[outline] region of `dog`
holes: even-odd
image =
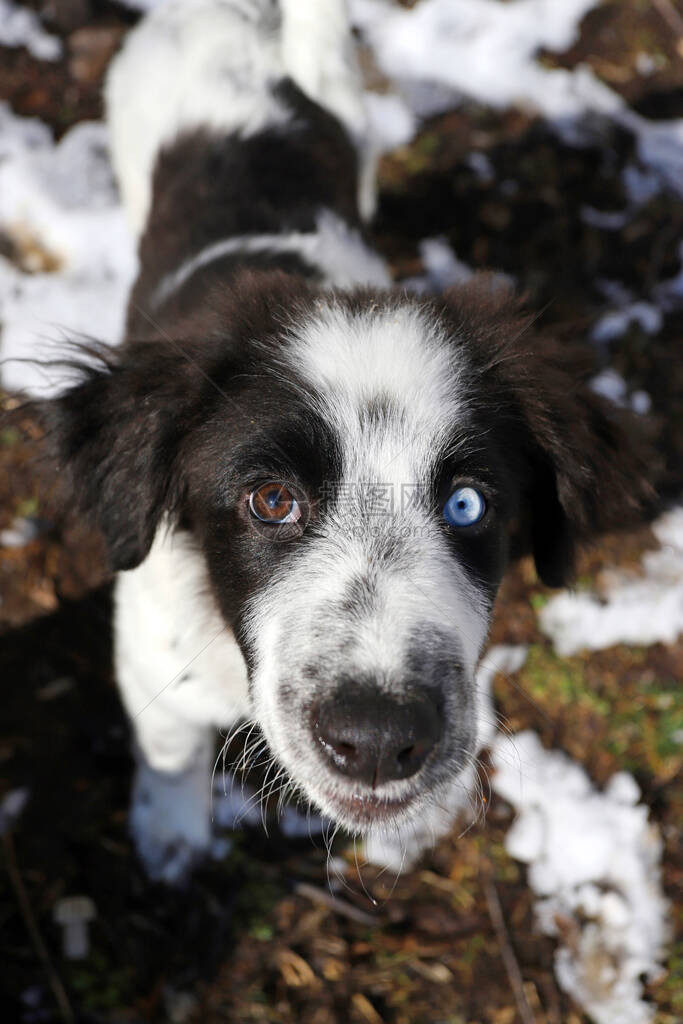
[[[474,676],[484,648],[497,589],[510,559],[529,549],[541,579],[554,587],[570,580],[577,543],[622,522],[639,501],[641,472],[609,405],[574,378],[561,347],[537,337],[515,298],[484,275],[435,299],[392,290],[385,264],[364,240],[361,213],[370,208],[368,127],[343,0],[167,0],[130,32],[109,73],[106,95],[114,165],[139,250],[140,270],[130,300],[125,343],[82,366],[78,382],[43,407],[49,445],[78,509],[101,529],[115,573],[115,663],[122,698],[132,722],[137,763],[130,820],[136,847],[151,878],[179,882],[210,847],[210,781],[217,731],[245,721],[259,726],[274,764],[294,795],[352,833],[371,837],[416,831],[470,787],[484,719]]]

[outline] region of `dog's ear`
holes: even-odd
[[[191,395],[195,390],[194,367],[164,344],[148,341],[115,351],[83,345],[82,360],[69,364],[77,370],[80,382],[52,400],[28,403],[45,429],[45,449],[60,477],[60,490],[68,502],[100,529],[106,542],[112,570],[135,568],[146,556],[162,515],[176,511],[181,489],[177,468],[178,443]]]
[[[515,443],[522,450],[520,464],[525,470],[523,502],[530,520],[525,529],[541,580],[549,586],[565,586],[573,577],[577,545],[609,530],[629,525],[653,492],[646,480],[642,442],[621,410],[592,391],[586,382],[587,368],[585,355],[535,333],[532,328],[532,318],[521,310],[519,301],[507,289],[495,287],[490,277],[486,276],[452,290],[445,296],[455,335],[468,342],[465,358],[472,352],[479,382],[477,389],[494,422],[500,423],[507,444]]]
[[[512,382],[516,402],[528,436],[528,460],[531,467],[529,502],[531,544],[539,577],[546,585],[557,587],[571,582],[574,574],[577,545],[610,530],[625,527],[634,522],[647,493],[644,472],[634,439],[629,437],[625,420],[616,407],[590,390],[587,384],[573,376],[555,346],[547,344],[535,348],[536,365],[528,375],[519,376]]]

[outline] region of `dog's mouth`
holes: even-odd
[[[343,793],[336,792],[325,794],[325,801],[335,818],[348,827],[365,831],[377,826],[387,825],[396,821],[404,816],[414,804],[416,794],[409,794],[401,798],[389,798],[370,791]]]

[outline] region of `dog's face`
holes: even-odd
[[[638,492],[627,451],[597,398],[575,382],[530,338],[525,320],[486,283],[462,289],[439,304],[392,296],[315,294],[302,282],[279,275],[250,275],[179,327],[172,341],[152,340],[123,348],[116,366],[90,374],[83,383],[48,408],[61,459],[70,467],[76,493],[106,534],[114,568],[131,568],[144,558],[162,516],[169,513],[196,535],[221,612],[240,644],[249,669],[252,714],[295,785],[326,814],[353,831],[398,824],[421,812],[474,757],[478,706],[474,680],[497,589],[512,548],[531,546],[542,578],[558,584],[570,570],[573,539],[618,519]]]

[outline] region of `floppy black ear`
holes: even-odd
[[[573,576],[577,545],[601,533],[633,523],[652,490],[646,480],[642,438],[637,438],[636,425],[611,403],[590,390],[586,382],[586,359],[565,347],[532,331],[532,318],[521,311],[519,302],[508,290],[495,287],[489,277],[485,275],[449,292],[446,298],[456,337],[468,338],[484,399],[504,441],[521,449],[521,463],[527,467],[524,502],[529,518],[527,533],[541,580],[551,586],[565,585]]]
[[[70,502],[104,534],[112,570],[133,569],[147,554],[162,515],[176,510],[181,488],[177,467],[178,438],[190,394],[192,367],[164,345],[149,341],[107,353],[105,349],[87,348],[87,361],[79,366],[80,382],[57,398],[32,405],[46,431],[47,453],[55,462],[66,501]]]
[[[529,436],[529,456],[532,468],[530,499],[530,529],[532,548],[538,573],[543,582],[550,586],[564,586],[573,578],[577,545],[610,530],[625,527],[634,522],[648,492],[638,445],[619,409],[592,392],[585,383],[572,376],[554,346],[544,345],[531,380],[515,381],[516,398]]]

